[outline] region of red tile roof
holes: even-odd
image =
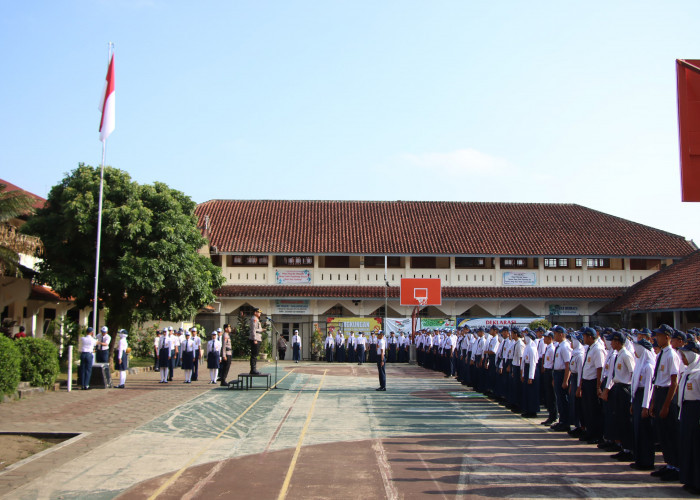
[[[282,298],[297,297],[320,298],[373,299],[384,298],[385,287],[379,286],[324,286],[302,285],[227,285],[213,292],[219,297],[268,298]],[[611,287],[587,288],[579,287],[443,287],[442,292],[443,298],[455,299],[478,298],[522,299],[540,298],[609,300],[619,296],[625,288]],[[399,287],[388,287],[388,298],[399,298]]]
[[[668,257],[679,258],[692,252],[696,248],[683,237],[574,204],[469,202],[344,201],[248,200],[212,200],[198,205],[196,212],[202,229],[208,215],[210,244],[222,253],[416,255],[512,255]]]
[[[657,311],[687,309],[700,309],[700,249],[680,261],[654,274],[631,287],[620,297],[604,308],[601,312],[640,311]]]
[[[63,298],[58,294],[54,290],[47,286],[32,284],[30,293],[29,300],[34,300],[50,302],[71,301],[72,299]]]
[[[38,209],[43,208],[46,202],[46,199],[32,193],[24,190],[14,184],[0,178],[0,184],[4,184],[6,187],[4,191],[9,192],[16,191],[20,191],[29,196],[33,201],[32,206],[34,209]]]

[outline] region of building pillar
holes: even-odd
[[[673,311],[673,327],[676,329],[681,329],[682,324],[681,317],[681,311],[677,310]]]
[[[646,313],[645,314],[645,318],[646,328],[652,329],[654,328],[653,321],[652,313],[648,312]]]
[[[500,257],[494,257],[493,260],[494,264],[495,282],[495,286],[499,287],[503,285],[503,277],[501,272],[500,263]]]

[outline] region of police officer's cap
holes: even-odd
[[[88,327],[87,329],[87,333],[92,333],[94,331],[92,327]]]
[[[552,331],[556,333],[566,333],[566,331],[563,326],[557,325],[553,327]]]
[[[536,330],[538,332],[544,332],[542,333],[546,332],[545,328],[543,326],[539,326]]]
[[[624,344],[626,340],[626,336],[623,333],[619,332],[614,332],[611,336],[611,341],[618,341]]]
[[[644,335],[648,337],[651,337],[652,333],[652,331],[648,328],[643,328],[636,333],[643,335]]]
[[[520,328],[516,326],[513,326],[511,330],[513,333],[520,334],[521,332]]]
[[[545,337],[548,337],[553,338],[553,332],[551,331],[546,331],[544,334]]]
[[[531,340],[535,340],[536,338],[536,334],[528,330],[527,335]]]
[[[102,334],[103,333],[107,333],[108,332],[108,328],[107,326],[103,326],[101,329]]]

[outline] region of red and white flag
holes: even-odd
[[[102,113],[99,130],[100,134],[100,141],[106,142],[107,138],[113,131],[115,127],[115,86],[114,63],[114,54],[112,54],[109,65],[100,109]]]

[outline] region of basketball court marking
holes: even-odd
[[[328,370],[326,369],[324,372],[316,392],[313,400],[300,436],[286,476],[277,500],[285,500],[289,486],[300,452],[303,441],[313,415],[317,400],[325,379],[326,374]]]
[[[181,468],[175,473],[148,498],[148,500],[154,500],[170,486],[200,457],[220,438],[256,405],[264,397],[273,389],[286,378],[294,372],[293,368],[288,374],[283,377],[269,389],[268,389],[250,405],[237,417],[229,424],[215,437],[197,453]]]

